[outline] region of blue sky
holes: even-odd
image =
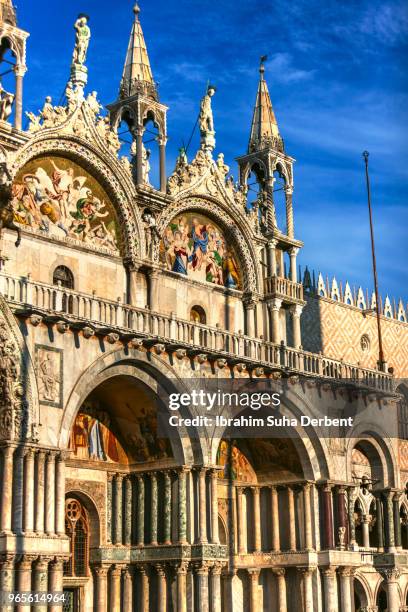
[[[209,79],[218,87],[213,103],[217,135],[217,151],[223,151],[233,174],[238,176],[234,158],[245,152],[258,79],[259,56],[267,53],[266,76],[279,126],[289,154],[296,158],[294,203],[296,236],[306,243],[299,262],[343,281],[371,288],[371,260],[362,150],[369,149],[379,275],[381,294],[408,300],[407,238],[408,118],[408,4],[403,0],[356,0],[352,2],[304,0],[148,0],[141,0],[141,19],[154,75],[160,86],[161,101],[170,107],[168,118],[168,170],[172,170],[180,142],[188,140],[197,116],[199,100]],[[72,26],[79,11],[91,16],[92,39],[88,57],[89,89],[96,89],[103,104],[107,104],[116,98],[133,16],[131,0],[74,0],[49,4],[49,0],[36,0],[34,11],[32,0],[20,0],[18,4],[19,24],[30,32],[27,61],[29,69],[25,79],[25,110],[39,110],[46,95],[52,95],[55,102],[59,101],[68,77],[74,37]],[[193,153],[198,144],[197,135],[188,153]]]

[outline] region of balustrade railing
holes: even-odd
[[[274,295],[285,298],[286,297],[297,300],[303,300],[303,284],[294,282],[286,278],[277,276],[271,276],[269,277],[265,277],[264,281],[265,287],[265,293]]]
[[[185,320],[172,314],[168,315],[141,308],[102,298],[57,286],[32,281],[29,277],[17,278],[1,273],[0,278],[0,291],[11,305],[20,306],[29,305],[41,311],[65,314],[74,319],[92,324],[124,329],[142,336],[159,337],[172,342],[199,348],[203,351],[219,352],[257,361],[272,368],[283,369],[301,374],[312,375],[333,379],[347,379],[385,390],[392,390],[392,375],[350,364],[321,355],[269,342],[259,338],[253,338],[240,333],[231,332],[215,327]]]

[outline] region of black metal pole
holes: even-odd
[[[383,349],[382,338],[380,312],[380,306],[378,286],[378,282],[376,260],[375,249],[374,234],[372,213],[371,200],[371,195],[368,164],[369,152],[364,150],[363,155],[365,163],[367,194],[370,228],[372,260],[374,283],[374,287],[376,302],[376,314],[378,334],[379,350],[379,367],[383,372],[385,365],[385,361]]]

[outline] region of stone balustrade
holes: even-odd
[[[61,313],[61,318],[68,317],[71,325],[81,327],[93,325],[96,331],[110,329],[128,336],[130,332],[141,338],[159,337],[162,341],[209,353],[241,358],[247,362],[255,361],[272,370],[284,370],[305,375],[333,379],[347,379],[365,385],[387,391],[392,391],[392,376],[383,372],[362,367],[309,352],[238,333],[229,332],[216,327],[188,321],[174,315],[166,315],[147,309],[123,304],[120,300],[112,301],[76,291],[32,281],[30,278],[16,278],[0,273],[0,291],[5,297],[11,307],[18,311],[27,312],[33,310],[41,316],[45,317],[49,314]],[[287,283],[292,282],[282,278]]]
[[[280,298],[284,300],[287,298],[297,301],[303,301],[303,285],[300,283],[294,282],[289,279],[275,275],[264,278],[264,289],[266,295]]]

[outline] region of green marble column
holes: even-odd
[[[165,472],[164,475],[164,544],[171,544],[171,518],[172,514],[171,497],[171,477],[169,472]]]
[[[137,502],[137,524],[136,539],[137,545],[142,546],[144,543],[144,526],[145,518],[144,514],[145,502],[145,486],[143,476],[137,476],[137,481],[138,485],[137,490],[138,497]]]
[[[123,474],[116,474],[114,478],[113,484],[114,496],[115,518],[113,522],[113,544],[122,544],[122,537],[123,529],[122,531],[123,513],[122,494],[122,490]]]
[[[157,476],[154,472],[150,474],[151,486],[151,497],[150,520],[151,544],[157,545],[158,541],[157,532],[158,534],[158,489]]]
[[[129,545],[131,544],[132,518],[132,484],[130,476],[127,476],[124,483],[125,487],[125,495],[124,526],[124,544]]]
[[[401,492],[396,492],[393,497],[393,507],[394,529],[394,533],[395,545],[397,549],[401,550],[402,544],[401,524],[400,513],[400,509],[399,505]]]
[[[187,469],[183,467],[178,474],[178,535],[179,543],[183,544],[187,543],[187,525],[186,502],[186,483]]]

